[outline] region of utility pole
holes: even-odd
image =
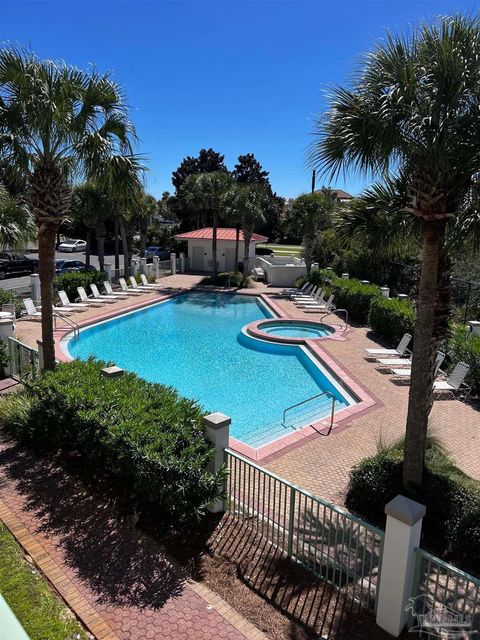
[[[312,173],[312,177],[311,190],[313,194],[315,191],[316,173],[315,169],[313,169]]]

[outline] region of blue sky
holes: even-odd
[[[71,64],[84,68],[93,63],[102,71],[111,70],[116,80],[123,85],[140,139],[139,150],[149,161],[148,190],[156,196],[171,188],[171,173],[186,155],[194,155],[203,147],[212,147],[224,154],[228,165],[232,168],[239,154],[253,152],[269,173],[273,187],[280,195],[292,197],[310,188],[310,172],[305,163],[306,148],[312,138],[313,118],[325,108],[324,94],[330,84],[347,82],[361,52],[366,51],[390,29],[403,30],[420,20],[457,11],[473,12],[480,9],[480,0],[243,0],[239,2],[231,0],[146,0],[48,1],[2,0],[0,11],[0,40],[28,46],[42,57],[61,58]],[[368,180],[358,176],[347,176],[334,185],[357,194]]]

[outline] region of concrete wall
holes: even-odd
[[[264,270],[267,282],[273,286],[280,287],[290,287],[295,285],[295,281],[301,276],[306,276],[306,267],[304,261],[295,257],[265,257],[257,256],[255,265],[260,267]]]

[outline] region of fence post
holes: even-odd
[[[112,282],[112,264],[110,263],[104,263],[104,271],[109,282]]]
[[[140,258],[140,272],[145,275],[146,275],[146,272],[147,258],[143,257],[144,258]]]
[[[171,253],[170,255],[171,267],[171,275],[176,275],[176,255],[175,253]]]
[[[293,541],[294,529],[295,509],[296,491],[294,487],[290,487],[290,492],[289,515],[288,529],[287,550],[287,554],[290,558],[293,554]]]
[[[39,274],[34,273],[30,275],[31,289],[31,298],[35,304],[39,304],[41,298],[40,293],[40,281]]]
[[[211,471],[216,474],[224,464],[225,460],[225,450],[228,446],[229,442],[229,427],[231,423],[231,419],[223,414],[217,412],[208,415],[204,417],[204,425],[207,437],[214,446],[215,450],[215,454],[211,464]],[[222,498],[217,498],[208,510],[214,513],[225,511],[225,502]]]
[[[382,296],[389,299],[390,291],[389,287],[385,286],[382,286],[380,289]]]
[[[153,269],[156,280],[157,279],[159,278],[159,258],[158,256],[154,256],[153,259]]]
[[[406,608],[410,596],[415,560],[414,551],[419,545],[422,526],[422,520],[426,511],[425,506],[403,496],[399,495],[386,505],[385,510],[387,518],[379,585],[379,591],[377,595],[377,607],[376,622],[383,629],[395,637],[400,635],[408,619]]]
[[[10,343],[9,338],[13,337],[14,331],[14,318],[5,318],[0,320],[0,341],[4,342],[7,348],[8,353],[10,353]],[[5,375],[11,375],[10,367],[10,363],[4,367],[4,371]]]
[[[342,273],[342,279],[349,279],[349,273],[348,273],[344,272],[346,273]]]
[[[38,360],[38,365],[41,372],[44,368],[44,363],[43,348],[43,344],[42,340],[37,340]]]
[[[185,271],[185,256],[183,252],[182,251],[179,255],[180,261],[180,273],[184,273]]]

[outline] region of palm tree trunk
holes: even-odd
[[[44,369],[52,371],[55,367],[55,354],[53,328],[53,280],[55,272],[55,245],[57,229],[57,225],[53,224],[43,224],[40,228],[38,233],[39,249],[39,274],[41,289],[41,305],[42,315],[41,319],[42,329],[43,359]]]
[[[105,265],[104,255],[105,237],[105,228],[103,222],[97,225],[96,231],[97,245],[97,250],[99,263],[99,267],[100,271],[104,271]]]
[[[243,269],[243,285],[244,285],[248,276],[249,258],[249,250],[251,238],[253,233],[253,229],[247,229],[243,229],[244,242],[244,246]]]
[[[130,265],[129,252],[127,242],[127,238],[124,217],[123,219],[123,215],[120,219],[120,228],[123,248],[124,266],[125,278],[130,274]]]
[[[212,250],[213,270],[213,274],[215,278],[218,274],[217,253],[217,235],[218,219],[217,212],[213,212],[212,221]]]
[[[114,221],[114,246],[115,266],[115,270],[117,273],[120,267],[119,252],[119,219],[118,221],[119,216],[115,212]]]
[[[139,253],[141,258],[145,257],[146,246],[147,240],[147,229],[145,228],[141,228],[140,231],[140,238]]]
[[[309,277],[311,272],[311,268],[313,261],[313,256],[314,238],[306,235],[304,238],[304,257],[307,274],[307,277]]]
[[[235,255],[235,263],[234,271],[238,270],[239,255],[239,251],[240,231],[240,227],[237,223],[236,228],[236,234]]]
[[[437,302],[437,288],[439,261],[445,230],[445,220],[435,221],[423,221],[422,231],[423,239],[423,252],[417,305],[411,378],[404,450],[403,482],[406,487],[420,486],[422,481],[429,412],[431,408],[431,398],[434,378],[433,374],[435,356],[438,340],[434,332],[435,314]]]
[[[86,246],[85,263],[87,267],[90,266],[91,246],[91,229],[87,226],[86,233]]]

